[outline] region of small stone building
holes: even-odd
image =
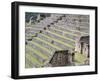
[[[89,36],[82,36],[78,42],[77,47],[76,45],[77,50],[76,51],[81,54],[85,54],[88,58],[89,56]]]
[[[56,51],[51,59],[49,63],[52,67],[63,66],[67,66],[71,65],[72,61],[72,57],[71,52],[70,54],[68,50],[64,51]]]

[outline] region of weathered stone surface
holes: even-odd
[[[44,64],[45,65],[40,65],[33,63],[28,60],[30,59],[26,59],[26,62],[24,63],[28,64],[29,62],[30,67],[50,67],[54,66],[52,67],[59,66],[67,66],[74,65],[73,60],[74,60],[74,56],[71,53],[71,52],[64,54],[66,53],[63,53],[64,51],[61,53],[54,54],[55,51],[59,51],[59,49],[65,50],[68,51],[68,50],[70,51],[74,50],[75,51],[76,42],[81,36],[85,36],[89,35],[89,15],[83,15],[67,14],[49,14],[49,16],[45,17],[41,17],[41,19],[39,15],[37,18],[39,18],[33,22],[35,23],[30,23],[27,25],[26,23],[25,32],[25,39],[27,43],[24,44],[31,46],[30,47],[35,49],[42,53],[42,54],[47,56],[49,57],[48,60],[46,60],[42,58],[33,52],[29,51],[31,50],[26,49],[26,53],[31,53],[33,56],[34,57],[38,60]],[[52,52],[50,53],[48,53],[44,50],[40,48],[43,46],[45,48],[46,48],[50,51]],[[41,47],[37,46],[33,44],[32,45],[32,40],[33,41],[38,44],[41,45]],[[52,57],[54,60],[51,65],[49,62],[51,59]],[[86,64],[90,63],[88,62],[90,61],[86,61]],[[56,55],[53,57],[51,56]],[[43,13],[42,14],[43,16]]]

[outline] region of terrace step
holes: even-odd
[[[67,40],[71,38],[66,37],[62,35],[62,36],[56,33],[56,34],[52,32],[44,32],[45,35],[49,35],[48,36],[53,38],[54,39],[55,39],[64,43],[69,44],[73,46],[75,45],[75,42],[69,40]],[[56,40],[56,42],[57,42],[57,41]]]
[[[90,34],[82,31],[76,30],[77,29],[73,28],[72,29],[67,27],[59,26],[56,25],[55,27],[64,31],[68,31],[73,33],[74,34],[79,36],[83,35],[87,35]]]
[[[43,54],[48,57],[50,57],[52,53],[51,51],[44,47],[33,41],[27,43],[35,49],[38,50]]]
[[[51,40],[53,40],[55,42],[53,43],[59,46],[62,48],[68,50],[65,48],[69,48],[68,47],[72,49],[75,47],[71,45],[63,42],[62,41],[57,39],[53,37],[48,36],[50,35],[40,34],[40,38],[42,36],[43,36],[48,39]],[[44,37],[42,37],[42,38],[43,38]]]
[[[26,53],[25,57],[27,58],[24,60],[27,60],[28,58],[29,62],[28,61],[29,65],[31,62],[31,67],[40,67],[44,64],[40,61],[38,61],[40,60],[35,57],[33,57],[35,56],[30,53]],[[27,63],[26,62],[26,64],[27,64]]]
[[[41,35],[38,35],[39,38],[45,41],[46,41],[54,46],[56,46],[58,48],[62,49],[62,50],[67,48],[63,45],[61,44],[60,44],[57,42],[51,39],[49,39],[46,37],[40,34]],[[56,50],[57,50],[57,49],[56,48]]]
[[[38,62],[44,62],[45,60],[43,57],[42,59],[40,55],[39,57],[39,55],[35,53],[31,50],[29,49],[31,48],[27,47],[27,51],[25,51],[26,55],[28,53],[29,54],[33,57],[37,59]]]
[[[62,35],[60,36],[61,38],[64,37],[65,38],[66,36],[67,40],[74,41],[75,42],[75,39],[79,36],[77,34],[74,34],[68,31],[66,31],[65,30],[64,31],[60,29],[58,29],[54,27],[49,28],[49,31],[50,31],[54,33],[54,32],[58,34]],[[61,36],[63,36],[61,37]]]
[[[53,51],[57,50],[64,50],[59,46],[57,46],[53,44],[52,43],[47,41],[43,39],[38,37],[34,37],[33,40],[34,41],[38,41],[36,42],[50,50],[51,51],[55,52]]]
[[[71,31],[72,30],[68,30],[66,29],[68,28],[64,29],[61,27],[59,27],[55,26],[48,29],[53,30],[57,32],[61,33],[62,36],[64,32],[64,34],[69,34],[70,36],[79,37],[79,35],[78,34],[74,34],[76,33]]]
[[[25,67],[27,68],[31,68],[35,67],[31,61],[30,61],[28,57],[25,57]]]
[[[43,54],[38,50],[37,50],[31,46],[29,44],[28,46],[27,44],[26,49],[29,49],[25,52],[29,51],[28,52],[30,51],[31,54],[36,56],[36,58],[40,58],[40,61],[44,61],[43,62],[47,60],[48,58],[48,56]],[[41,60],[41,58],[42,58],[42,59]]]

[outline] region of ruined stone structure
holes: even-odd
[[[78,45],[79,49],[78,52],[82,54],[85,54],[88,58],[89,56],[89,45],[90,47],[89,42],[89,36],[85,36],[81,37],[78,43],[80,44],[78,44],[79,46]]]
[[[67,51],[69,50],[65,51],[56,51],[51,59],[49,63],[50,63],[52,67],[63,66],[67,66],[71,65],[72,61],[71,58],[72,58],[70,53]]]
[[[26,24],[25,33],[25,49],[26,47],[25,51],[26,55],[25,62],[25,66],[26,68],[41,67],[47,67],[64,66],[73,65],[74,57],[75,56],[74,51],[76,51],[80,48],[77,47],[77,44],[80,44],[77,42],[80,38],[80,37],[89,35],[89,16],[87,15],[82,15],[64,14],[46,14],[40,13],[40,16],[39,13],[37,19],[34,24]],[[87,43],[86,45],[84,41],[85,47],[83,48],[87,49]],[[83,38],[81,38],[80,43],[84,40],[83,39]],[[42,14],[42,19],[40,18],[41,16]],[[84,52],[86,53],[86,51],[81,51]]]

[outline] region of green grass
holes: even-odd
[[[54,48],[58,49],[59,50],[63,50],[59,45],[59,47],[46,41],[41,39],[37,37],[35,39],[42,41],[42,42],[51,46]]]
[[[27,59],[30,59],[28,60],[34,64],[38,64],[36,65],[42,66],[44,64],[37,59],[31,54],[30,53],[26,53],[26,55],[25,55]],[[28,67],[30,67],[29,65]]]
[[[47,38],[55,41],[68,47],[72,48],[76,47],[75,46],[65,43],[55,38],[48,36],[44,34],[40,34],[43,36]]]
[[[47,31],[49,30],[46,31],[52,34],[65,39],[65,40],[69,40],[73,42],[77,42],[76,41],[70,38],[64,36],[51,31]]]
[[[65,30],[62,30],[53,28],[51,29],[61,32],[65,33],[63,34],[67,34],[78,37],[80,36],[76,34],[74,34]]]
[[[84,64],[84,60],[85,61],[87,57],[83,54],[76,53],[75,56],[75,63],[78,64]]]
[[[37,43],[33,41],[31,43],[37,46],[43,50],[46,51],[51,54],[51,51],[48,49]]]
[[[33,67],[33,63],[30,61],[28,60],[30,59],[25,56],[26,57],[25,60],[25,68],[32,68]]]
[[[35,49],[32,47],[28,45],[27,44],[26,49],[29,49],[33,52],[41,57],[41,58],[48,59],[48,55],[47,57],[46,55],[41,53],[40,51]]]
[[[30,66],[27,62],[25,65],[25,68],[32,68],[31,65]]]
[[[74,32],[78,32],[82,34],[88,34],[88,33],[76,30],[77,29],[70,29],[63,27],[59,27],[61,28],[67,30]],[[58,27],[60,26],[56,26]]]

